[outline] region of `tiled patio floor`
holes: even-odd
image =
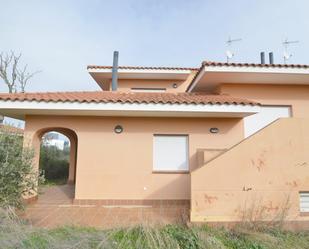
[[[55,227],[63,225],[67,225],[88,226],[100,228],[108,228],[130,226],[141,224],[153,225],[156,224],[182,223],[187,221],[189,212],[189,207],[185,205],[176,205],[178,204],[159,206],[111,206],[111,207],[91,205],[73,205],[74,185],[62,185],[58,186],[45,187],[42,192],[37,201],[27,206],[25,211],[20,216],[23,218],[28,220],[33,226],[50,227]]]

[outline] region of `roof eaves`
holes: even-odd
[[[199,75],[203,70],[206,66],[223,67],[252,67],[257,68],[255,67],[264,68],[283,68],[302,69],[309,69],[309,65],[305,64],[269,64],[249,63],[233,63],[221,62],[207,61],[203,61],[201,67],[200,67],[188,86],[186,90],[187,93],[191,87],[196,79],[197,79]]]

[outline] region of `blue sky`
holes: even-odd
[[[259,51],[273,51],[275,55],[275,62],[281,63],[283,50],[282,42],[285,38],[301,40],[298,44],[291,47],[290,51],[294,54],[290,63],[309,64],[309,18],[308,14],[309,0],[201,0],[171,0],[167,1],[151,0],[106,1],[100,0],[55,0],[51,1],[43,0],[9,0],[0,0],[1,11],[0,20],[0,51],[7,51],[12,50],[23,53],[23,62],[28,62],[30,70],[43,70],[32,81],[27,90],[32,91],[95,90],[99,89],[87,73],[86,68],[87,64],[112,65],[112,52],[117,49],[120,53],[119,63],[123,65],[168,66],[199,66],[202,60],[225,61],[226,41],[229,35],[233,37],[240,37],[244,39],[233,47],[236,55],[233,61],[240,62],[259,62]],[[7,91],[4,85],[0,80],[0,91]]]

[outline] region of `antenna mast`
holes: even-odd
[[[282,43],[284,47],[283,60],[284,58],[284,64],[287,64],[288,60],[292,57],[293,54],[288,52],[289,45],[297,43],[299,43],[299,41],[298,40],[290,41],[289,41],[287,37]]]
[[[226,55],[227,62],[228,64],[233,57],[234,57],[235,53],[231,51],[231,47],[234,42],[238,42],[242,40],[241,38],[232,39],[230,35],[228,39],[226,42],[227,46]]]

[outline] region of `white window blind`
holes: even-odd
[[[156,171],[185,171],[189,170],[188,153],[188,136],[184,135],[155,135],[153,139],[153,169]]]
[[[309,212],[309,192],[301,192],[300,195],[300,211],[303,212]]]

